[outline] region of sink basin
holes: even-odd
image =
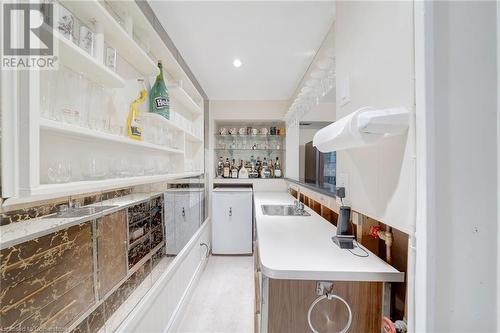
[[[303,210],[297,210],[295,206],[296,205],[262,205],[262,211],[264,215],[275,216],[310,216],[310,215],[307,211]]]
[[[53,215],[47,216],[47,218],[69,218],[82,217],[95,214],[111,208],[118,207],[115,205],[108,205],[106,206],[85,207],[79,208],[71,208],[65,211],[59,212]]]

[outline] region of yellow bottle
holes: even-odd
[[[127,135],[131,138],[137,140],[141,140],[142,130],[140,126],[138,117],[139,115],[139,105],[145,102],[147,98],[147,92],[145,88],[143,79],[138,79],[139,85],[141,89],[139,97],[132,102],[129,113],[127,121]]]

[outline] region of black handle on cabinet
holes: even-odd
[[[232,207],[229,207],[229,216],[232,216]]]
[[[182,207],[182,216],[185,217],[186,213],[185,214],[185,209],[186,208]]]

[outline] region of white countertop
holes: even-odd
[[[162,193],[136,193],[99,202],[85,207],[108,205],[113,205],[114,207],[94,214],[81,217],[69,218],[48,218],[47,216],[24,221],[11,223],[0,227],[0,249],[8,248],[17,244],[67,228],[98,217],[104,214],[109,214],[127,207],[147,200]]]
[[[326,221],[308,207],[304,208],[312,215],[308,217],[300,216],[295,217],[271,216],[263,215],[261,205],[266,204],[293,204],[294,198],[286,192],[255,192],[254,198],[258,244],[262,273],[269,278],[280,279],[355,281],[404,282],[404,275],[368,250],[369,256],[364,258],[355,256],[347,250],[340,248],[330,240],[336,233],[336,227]],[[353,250],[361,253],[361,249]]]
[[[211,180],[214,185],[220,186],[231,184],[229,185],[240,184],[251,184],[254,191],[286,191],[287,187],[287,184],[284,178],[271,178],[267,179],[257,178],[212,178]]]

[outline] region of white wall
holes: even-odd
[[[413,21],[413,2],[374,2],[342,1],[337,3],[337,15],[335,25],[336,74],[337,82],[337,104],[336,113],[338,119],[364,106],[372,106],[378,108],[402,106],[414,110]],[[339,151],[337,155],[337,175],[340,179],[347,174],[349,183],[347,187],[353,209],[404,231],[410,232],[414,191],[414,171],[412,155],[413,135],[389,139],[379,146]],[[339,86],[349,78],[350,102],[344,105],[340,105]]]
[[[288,103],[287,101],[273,100],[264,101],[258,100],[249,100],[251,101],[239,100],[232,101],[226,100],[220,101],[210,101],[210,116],[212,120],[272,120],[281,120],[283,117]]]
[[[322,102],[316,106],[312,108],[309,112],[302,117],[301,121],[309,121],[334,122],[336,119],[336,115],[335,94],[333,93],[332,101]]]
[[[498,236],[497,243],[497,318],[500,318],[500,92],[497,96],[497,232]],[[500,7],[497,3],[497,92],[500,88]],[[499,329],[500,323],[500,319],[497,319],[497,329]]]
[[[286,160],[286,172],[285,176],[288,178],[299,178],[299,144],[300,132],[298,124],[291,124],[287,127],[286,140]]]
[[[498,175],[497,102],[498,91],[496,53],[496,2],[463,2],[437,2],[432,5],[433,15],[433,32],[427,35],[431,63],[427,69],[434,76],[427,88],[431,104],[427,111],[434,117],[435,132],[431,133],[436,156],[430,156],[429,167],[434,168],[435,178],[431,184],[436,206],[434,214],[429,222],[432,232],[428,233],[429,248],[435,249],[426,256],[431,275],[426,276],[430,284],[427,290],[429,307],[434,307],[425,332],[496,332],[500,329],[498,325],[497,294],[496,290],[499,278],[496,267],[498,250],[497,179]]]

